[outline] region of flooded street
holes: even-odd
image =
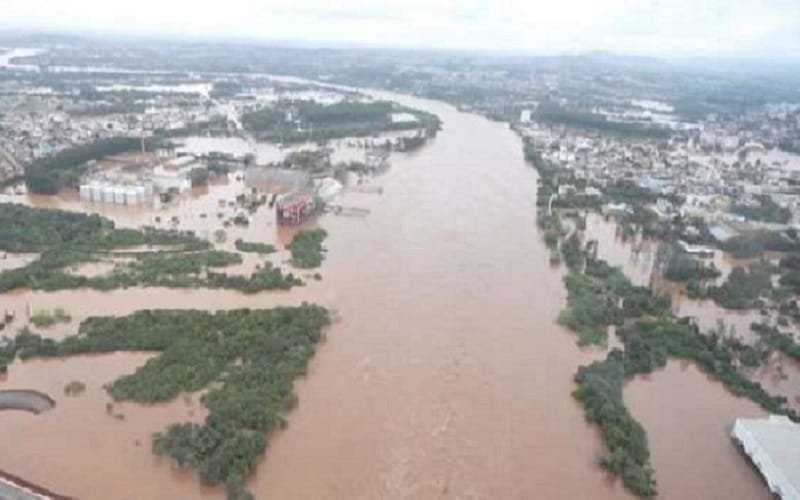
[[[296,383],[300,406],[289,415],[289,428],[274,435],[264,459],[247,485],[257,498],[296,499],[529,499],[533,498],[614,499],[631,497],[618,482],[610,482],[596,462],[603,449],[597,429],[585,422],[582,409],[571,397],[576,367],[604,357],[603,351],[579,349],[575,336],[554,323],[567,298],[560,271],[549,266],[549,254],[535,225],[536,173],[524,162],[520,140],[508,127],[440,103],[390,95],[402,103],[440,115],[445,127],[433,143],[413,154],[392,156],[392,170],[380,180],[384,195],[346,193],[340,203],[370,209],[368,218],[323,217],[319,224],[329,231],[327,259],[321,270],[324,280],[292,291],[250,295],[214,290],[129,289],[106,293],[92,291],[24,292],[0,296],[3,307],[21,311],[30,303],[42,308],[63,307],[73,315],[73,324],[56,327],[51,336],[62,337],[87,315],[117,315],[144,308],[207,308],[264,307],[313,301],[335,310],[338,318],[312,361],[308,377]],[[197,408],[180,399],[156,408],[123,404],[124,421],[107,414],[102,386],[146,361],[146,354],[117,354],[109,356],[12,365],[1,387],[47,391],[58,402],[55,410],[40,416],[7,412],[0,414],[0,467],[61,493],[85,499],[221,497],[220,491],[201,491],[196,480],[150,455],[149,436],[169,423],[202,418]],[[649,433],[662,498],[766,498],[766,490],[726,436],[734,417],[761,414],[748,401],[737,399],[692,367],[681,372],[672,365],[664,372],[630,383],[626,399]],[[268,242],[286,241],[272,221],[257,216],[249,228],[229,236]],[[88,384],[85,395],[66,399],[62,387],[75,378]],[[150,214],[116,216],[134,226],[153,220]],[[212,231],[209,220],[194,219],[198,232]],[[204,202],[210,214],[219,201],[210,194]],[[679,427],[687,431],[676,440]]]

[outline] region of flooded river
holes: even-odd
[[[549,255],[535,226],[535,172],[524,163],[520,141],[508,127],[439,103],[398,96],[387,96],[440,115],[445,127],[434,142],[414,154],[393,156],[391,172],[380,180],[384,195],[346,193],[339,202],[372,210],[367,218],[324,217],[319,223],[330,232],[322,282],[289,292],[244,296],[233,292],[172,290],[121,290],[109,294],[85,291],[46,293],[20,292],[0,299],[17,310],[33,300],[39,307],[64,307],[78,320],[89,314],[120,314],[149,307],[266,307],[312,300],[336,310],[338,318],[312,362],[308,377],[298,382],[299,407],[289,415],[290,428],[275,435],[257,472],[247,484],[258,498],[295,499],[530,499],[535,498],[614,499],[631,497],[618,482],[610,481],[595,461],[603,450],[597,429],[585,423],[582,410],[571,397],[576,368],[606,354],[576,347],[575,336],[554,323],[566,299],[561,272],[549,267]],[[202,490],[190,476],[175,471],[149,453],[149,434],[171,422],[202,418],[197,404],[180,400],[153,408],[123,404],[124,421],[107,413],[101,386],[146,361],[146,354],[117,354],[63,361],[16,363],[0,387],[42,390],[57,399],[57,408],[40,416],[0,414],[0,468],[62,493],[86,499],[221,497],[220,490]],[[650,432],[663,498],[685,498],[686,488],[697,488],[695,498],[759,498],[766,491],[741,457],[730,451],[726,432],[733,416],[758,414],[749,402],[734,398],[699,374],[673,378],[668,370],[650,382],[632,382],[634,411]],[[684,405],[703,405],[703,431],[679,437],[673,425]],[[75,378],[88,384],[85,395],[66,399],[62,387]],[[707,446],[724,451],[696,461],[686,454]],[[262,239],[281,240],[274,224],[248,230],[270,232]],[[682,482],[688,463],[696,480]],[[676,412],[656,410],[674,401]]]

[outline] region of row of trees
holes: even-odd
[[[743,216],[749,219],[762,221],[772,223],[786,224],[791,218],[791,209],[779,205],[768,195],[756,195],[755,198],[758,203],[757,205],[751,205],[735,204],[731,209],[732,212]]]
[[[723,284],[719,286],[710,286],[703,290],[691,294],[696,298],[712,298],[720,305],[729,309],[749,309],[761,307],[763,301],[772,290],[772,267],[766,263],[758,263],[746,268],[738,266],[733,269]]]
[[[703,281],[716,278],[721,275],[720,271],[712,264],[708,267],[702,262],[687,253],[677,246],[673,246],[670,250],[670,255],[667,261],[663,274],[666,279],[676,282],[687,282],[691,280]]]
[[[237,239],[235,242],[235,248],[241,252],[252,253],[267,254],[276,252],[277,250],[274,245],[269,244],[245,241],[241,239]]]
[[[795,230],[791,229],[784,231],[758,231],[735,236],[721,243],[721,249],[731,254],[735,257],[744,259],[757,257],[765,251],[786,252],[800,252],[800,240]]]

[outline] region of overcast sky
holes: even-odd
[[[510,50],[554,53],[599,50],[638,54],[680,56],[692,55],[797,57],[800,52],[800,0],[371,0],[229,0],[210,2],[201,0],[0,0],[0,28],[14,28],[127,33],[132,34],[164,34],[239,37],[318,43],[327,42],[382,46]]]

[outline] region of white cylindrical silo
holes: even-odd
[[[115,186],[111,187],[114,197],[114,204],[125,204],[125,188],[120,186]]]

